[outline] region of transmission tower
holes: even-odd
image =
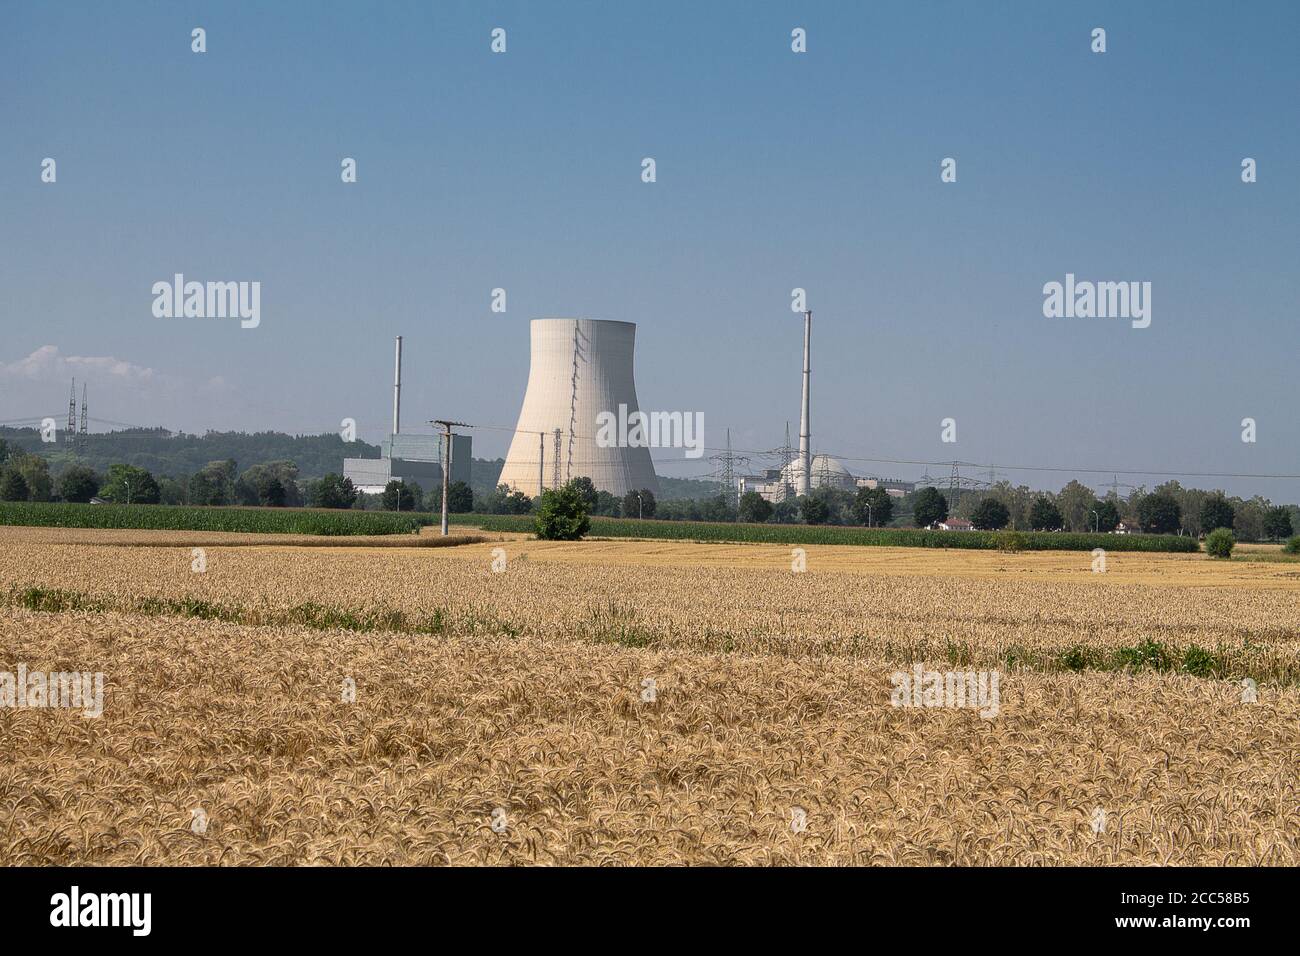
[[[712,476],[717,480],[721,494],[729,499],[734,507],[738,507],[739,493],[737,477],[738,465],[747,471],[750,463],[750,458],[746,456],[734,455],[731,449],[730,432],[727,428],[726,437],[726,449],[723,454],[711,456],[710,460],[715,466]]]
[[[722,481],[723,493],[735,497],[736,491],[734,468],[729,427],[726,431],[726,450],[723,462]]]
[[[74,444],[76,440],[76,428],[77,424],[76,413],[75,378],[72,381],[68,410],[67,431],[65,435],[65,441],[69,444]]]
[[[87,400],[86,383],[83,382],[83,391],[80,416],[80,422],[78,432],[78,454],[84,454],[86,448],[88,432],[88,407]]]

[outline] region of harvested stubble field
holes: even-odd
[[[625,542],[554,544],[519,540],[436,549],[210,546],[206,573],[192,573],[189,547],[74,532],[33,529],[0,529],[0,668],[104,671],[105,715],[93,720],[65,710],[0,710],[0,863],[712,863],[1041,864],[1048,863],[1296,864],[1300,814],[1300,586],[1290,565],[1215,563],[1196,555],[1110,555],[1107,574],[1092,574],[1088,554],[1015,555],[807,547],[807,574],[791,574],[789,548]],[[971,710],[892,708],[890,672],[919,661],[934,669],[1000,669],[1000,713],[987,721]],[[1258,703],[1241,703],[1240,674],[1259,680]],[[190,832],[192,809],[208,813],[207,833]],[[356,703],[341,700],[343,678],[356,679]],[[641,700],[644,678],[655,679],[656,700]],[[496,547],[505,548],[506,570],[490,569]],[[796,807],[807,812],[807,830],[791,829]],[[1098,807],[1108,815],[1102,834],[1090,826]],[[496,808],[505,808],[505,831],[491,828]],[[1167,657],[1128,653],[1158,646]]]

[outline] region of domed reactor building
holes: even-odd
[[[546,318],[531,320],[531,362],[525,397],[499,482],[531,496],[586,475],[597,488],[621,497],[631,490],[647,489],[656,494],[660,493],[648,446],[601,447],[597,444],[598,416],[605,412],[619,418],[621,405],[628,416],[639,410],[634,382],[633,361],[636,327],[634,323],[596,319]]]

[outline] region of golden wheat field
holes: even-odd
[[[91,720],[72,710],[0,707],[0,862],[7,864],[579,864],[1297,864],[1300,823],[1300,565],[1210,561],[1198,555],[1111,554],[1101,575],[1086,554],[807,547],[807,572],[792,574],[788,547],[621,541],[543,543],[515,537],[447,548],[329,546],[211,534],[1,528],[0,670],[103,671],[104,715]],[[893,707],[894,673],[918,665],[938,671],[988,669],[1002,676],[996,716],[956,707]],[[1241,679],[1256,681],[1256,699],[1246,701]],[[1149,667],[1156,646],[1169,659]]]

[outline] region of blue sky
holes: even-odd
[[[638,323],[637,386],[642,408],[704,412],[707,445],[767,450],[798,428],[801,321],[790,309],[790,289],[805,287],[814,313],[813,446],[847,458],[992,461],[1013,480],[1058,488],[1070,475],[1011,471],[1011,465],[1297,474],[1300,431],[1294,403],[1300,221],[1299,4],[401,3],[372,3],[225,3],[5,4],[0,23],[0,421],[60,412],[72,374],[88,383],[95,418],[199,431],[212,427],[327,432],[350,416],[373,441],[388,427],[393,335],[405,335],[405,418],[514,424],[527,376],[529,318],[573,314]],[[262,324],[153,317],[151,285],[178,272],[196,279],[261,281]],[[1071,272],[1081,279],[1152,282],[1152,323],[1043,317],[1042,286]],[[1300,500],[1296,480],[1184,479],[1187,484]],[[916,478],[921,466],[849,461],[853,471]],[[504,454],[506,432],[476,432],[476,455]],[[698,475],[708,464],[667,461],[661,474]],[[807,28],[808,54],[790,52],[790,29]],[[342,157],[356,157],[359,182],[340,183]],[[507,29],[508,53],[489,52],[490,30]],[[957,158],[958,182],[939,182],[942,158]],[[42,158],[56,158],[58,183],[40,183]],[[208,53],[191,53],[190,30],[206,28]],[[1240,161],[1257,159],[1259,182],[1241,183]],[[489,311],[492,288],[507,289],[508,312]],[[1107,29],[1107,53],[1090,52],[1090,30]],[[939,441],[944,417],[957,419],[957,444]],[[1242,418],[1257,419],[1257,443],[1240,441]],[[644,156],[656,158],[658,182],[640,182]]]

